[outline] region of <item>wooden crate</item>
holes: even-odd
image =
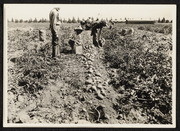
[[[83,54],[83,50],[82,46],[77,46],[76,44],[75,49],[75,54]]]

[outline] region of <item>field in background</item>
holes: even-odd
[[[172,24],[141,25],[117,24],[110,30],[104,28],[102,34],[106,41],[102,49],[96,48],[92,45],[92,38],[90,32],[84,31],[82,35],[83,41],[84,55],[77,55],[69,53],[70,48],[68,44],[68,40],[74,29],[79,24],[62,24],[60,30],[61,56],[56,60],[51,59],[51,34],[48,28],[49,23],[9,23],[8,26],[8,111],[8,123],[89,123],[130,124],[134,123],[149,124],[172,124],[172,118],[172,42]],[[39,39],[38,29],[42,29],[46,30],[46,42],[40,42]],[[135,34],[122,36],[120,31],[125,28],[133,28]],[[103,88],[105,94],[102,99],[97,98],[96,89]],[[88,86],[86,79],[92,78],[92,87]],[[93,81],[101,83],[101,87],[94,85]],[[88,71],[90,65],[93,72]],[[93,58],[87,58],[92,56]]]
[[[28,28],[43,29],[48,29],[49,27],[49,23],[15,23],[9,22],[8,25],[9,29],[14,28]],[[76,25],[78,25],[78,23],[72,23],[70,24],[66,23],[61,24],[64,26],[70,27]]]
[[[121,23],[117,23],[116,22],[115,27],[130,27],[139,28],[137,29],[143,30],[159,33],[165,33],[164,29],[165,30],[167,30],[166,34],[172,33],[172,24],[170,23],[165,23],[161,24],[163,23],[149,24],[129,24]],[[14,28],[28,28],[32,27],[30,28],[41,29],[48,29],[49,27],[49,23],[15,23],[9,22],[8,25],[9,29]],[[72,24],[66,23],[62,23],[62,27],[63,26],[69,27],[78,25],[78,23],[70,23]]]

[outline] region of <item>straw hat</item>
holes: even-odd
[[[80,26],[79,26],[75,28],[74,31],[83,31],[83,28]]]
[[[59,21],[55,24],[57,25],[61,25],[61,22]]]

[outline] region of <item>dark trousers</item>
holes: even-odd
[[[99,28],[101,29],[93,28],[92,29],[91,35],[93,36],[93,44],[97,47],[99,47],[99,45],[102,46],[100,42],[101,38],[101,30],[103,29]]]
[[[52,57],[55,57],[60,55],[60,49],[59,42],[59,38],[57,34],[57,31],[55,29],[51,29],[52,37]]]
[[[71,53],[75,53],[75,41],[71,40],[68,41],[70,42],[68,42],[71,47]]]

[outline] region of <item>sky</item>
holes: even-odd
[[[44,18],[49,19],[49,12],[55,7],[61,7],[60,12],[59,14],[62,19],[66,19],[74,17],[77,18],[79,17],[80,19],[84,18],[85,19],[89,17],[100,18],[116,19],[119,20],[121,19],[124,20],[124,18],[137,19],[156,20],[159,18],[163,19],[162,18],[164,17],[169,20],[172,20],[175,7],[175,5],[134,5],[111,4],[5,4],[4,9],[4,11],[5,15],[8,20],[15,19],[20,19],[27,20],[31,18],[33,19],[35,18],[39,19]]]

